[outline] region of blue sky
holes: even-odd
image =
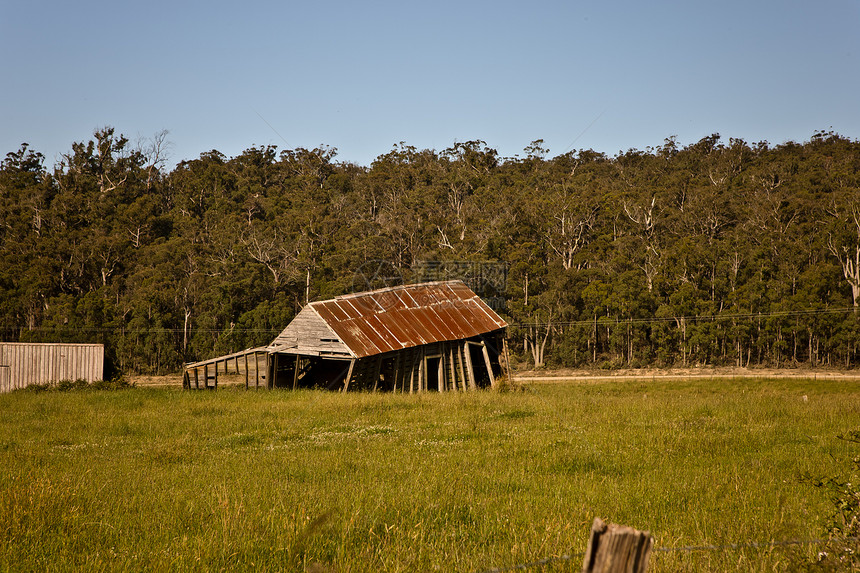
[[[504,157],[518,155],[533,140],[543,138],[551,156],[587,147],[610,154],[660,145],[672,135],[684,146],[712,133],[756,142],[807,141],[817,129],[831,129],[854,140],[860,137],[860,0],[790,1],[501,1],[255,2],[162,2],[2,0],[0,14],[0,54],[4,78],[0,90],[0,157],[27,141],[51,165],[77,141],[90,140],[94,129],[110,125],[134,142],[168,129],[170,165],[214,148],[231,157],[254,145],[276,145],[279,149],[325,145],[338,148],[338,159],[366,165],[401,141],[419,148],[442,150],[459,141],[482,139]]]

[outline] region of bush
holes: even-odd
[[[817,565],[828,571],[855,571],[860,570],[860,517],[860,468],[860,456],[854,456],[849,463],[849,469],[844,475],[819,479],[808,479],[814,486],[827,491],[835,510],[831,518],[828,529],[830,540],[823,550],[819,552]],[[860,430],[853,430],[845,434],[840,434],[836,438],[860,445]]]
[[[62,380],[55,383],[31,384],[22,389],[22,391],[31,392],[42,392],[53,391],[64,392],[84,390],[116,390],[132,388],[135,386],[129,382],[124,377],[120,376],[109,380],[101,380],[90,383],[83,379],[71,380]]]

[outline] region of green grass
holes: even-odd
[[[834,436],[860,426],[860,387],[857,383],[802,380],[697,380],[535,385],[523,392],[404,395],[220,390],[216,392],[132,389],[116,391],[18,392],[0,397],[0,570],[351,571],[478,571],[583,551],[593,517],[652,531],[657,547],[820,538],[833,511],[825,493],[801,479],[806,474],[822,477],[840,474],[857,447]],[[654,553],[651,571],[792,571],[818,551],[817,546],[786,548]],[[579,571],[580,557],[535,571]]]

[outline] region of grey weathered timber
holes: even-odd
[[[454,345],[450,344],[449,343],[447,351],[449,368],[448,374],[449,373],[451,382],[452,390],[456,391],[459,389],[457,381],[457,376],[456,371]]]
[[[643,532],[630,527],[613,524],[605,524],[598,516],[593,523],[583,563],[582,573],[646,573],[653,541],[648,531]]]
[[[513,374],[511,366],[509,351],[508,347],[507,336],[504,336],[502,340],[503,348],[503,353],[505,365],[504,366],[504,371],[509,383],[513,383]]]
[[[462,350],[466,364],[468,377],[469,381],[469,385],[471,389],[476,389],[477,387],[471,356],[471,351],[469,347],[469,343],[464,341],[462,346]]]
[[[297,389],[299,375],[301,363],[301,357],[297,355],[294,358],[294,366],[292,384],[292,388],[293,390]]]
[[[289,353],[300,348],[302,355],[327,355],[331,354],[348,356],[352,354],[349,349],[339,338],[312,306],[306,306],[275,339],[268,347],[271,351]]]
[[[490,359],[486,342],[481,343],[482,352],[487,370],[490,381],[491,387],[496,387],[496,381],[492,369],[492,364]]]
[[[468,390],[468,383],[465,375],[463,361],[462,348],[458,345],[454,344],[452,347],[452,351],[455,355],[457,359],[458,369],[459,374],[462,385],[462,390]]]
[[[35,384],[47,384],[64,380],[82,380],[93,382],[102,380],[104,363],[104,347],[100,344],[30,343],[14,343],[0,342],[0,392],[5,392]]]
[[[356,362],[354,358],[350,363],[343,387],[343,392],[346,392],[348,388],[353,375],[354,370]]]
[[[439,362],[437,372],[437,389],[440,393],[446,391],[445,382],[446,384],[445,375],[444,352],[438,356]]]

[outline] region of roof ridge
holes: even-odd
[[[412,288],[438,286],[443,285],[460,284],[467,286],[461,279],[453,279],[451,280],[416,283],[405,285],[398,285],[390,287],[384,287],[379,289],[335,296],[334,298],[325,300],[315,301],[308,303],[310,305],[318,304],[335,300],[346,300],[385,293],[403,290],[408,290]]]

